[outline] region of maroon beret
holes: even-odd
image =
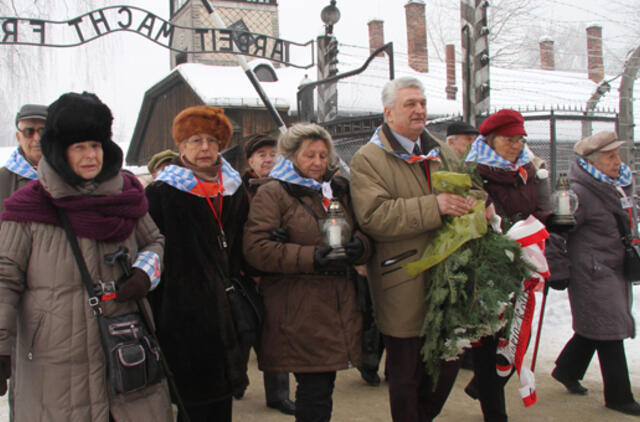
[[[518,111],[510,109],[502,109],[486,118],[479,127],[479,131],[481,135],[486,136],[491,133],[496,133],[501,136],[514,136],[519,135],[526,136],[527,134],[524,127],[524,118]]]

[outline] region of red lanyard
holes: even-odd
[[[226,240],[223,228],[221,219],[223,208],[223,195],[218,193],[219,201],[219,205],[220,215],[216,212],[215,208],[212,203],[211,199],[210,199],[204,186],[198,177],[193,174],[204,195],[206,200],[210,207],[215,217],[219,227],[220,231],[220,236],[219,241],[221,248],[227,248]],[[222,174],[219,170],[219,181],[222,185]]]

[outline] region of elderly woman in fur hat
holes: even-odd
[[[185,108],[174,119],[172,133],[180,155],[163,169],[146,189],[151,215],[166,238],[162,284],[149,296],[156,320],[159,340],[175,376],[177,385],[192,421],[231,421],[233,395],[243,391],[248,380],[221,276],[240,276],[242,264],[242,230],[248,211],[248,200],[240,176],[219,153],[228,146],[232,133],[232,125],[221,108],[202,105]]]
[[[99,281],[119,280],[115,301],[104,295],[99,305],[105,317],[130,313],[136,310],[136,300],[140,300],[159,283],[159,268],[163,253],[163,237],[147,212],[147,201],[142,187],[134,176],[120,171],[123,151],[111,140],[112,113],[96,96],[85,92],[64,94],[50,106],[41,143],[43,156],[38,166],[38,178],[13,194],[5,203],[0,240],[0,394],[4,394],[9,370],[10,341],[16,335],[15,419],[19,421],[99,422],[152,420],[168,422],[172,420],[169,392],[165,381],[147,386],[141,390],[124,394],[114,394],[107,387],[108,383],[104,352],[101,344],[98,321],[92,310],[76,259],[57,212],[62,209],[69,219],[91,279],[96,286]],[[135,259],[130,276],[124,276],[120,267],[106,264],[104,256],[126,246]]]

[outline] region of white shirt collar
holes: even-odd
[[[391,129],[390,129],[392,133],[398,141],[400,144],[409,154],[413,154],[413,150],[416,143],[420,138],[417,139],[413,141],[408,138],[401,135]]]

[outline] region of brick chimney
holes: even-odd
[[[445,89],[447,96],[447,100],[455,100],[457,91],[456,81],[455,64],[455,44],[447,44],[445,52],[446,54],[446,69],[447,85]]]
[[[369,37],[370,55],[378,48],[382,47],[384,44],[384,24],[383,20],[377,19],[373,19],[368,22]],[[379,53],[376,57],[384,57],[384,53]]]
[[[428,65],[425,12],[425,2],[422,0],[409,0],[405,6],[407,27],[408,50],[409,60],[409,66],[416,71],[425,73],[428,72]]]
[[[603,50],[602,49],[602,26],[595,24],[586,28],[587,36],[588,71],[588,77],[596,83],[600,83],[604,78]]]
[[[550,38],[546,37],[542,37],[539,41],[540,57],[540,65],[543,70],[555,70],[554,55],[554,41]]]

